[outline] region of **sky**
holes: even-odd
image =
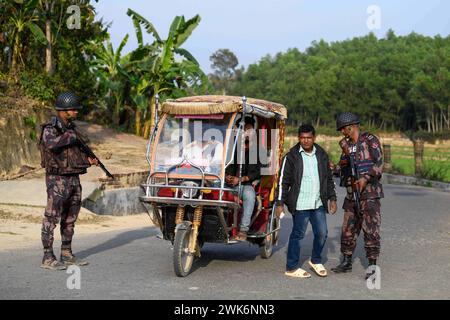
[[[405,35],[414,32],[430,36],[440,35],[447,37],[450,33],[450,0],[402,0],[339,0],[164,0],[101,0],[95,4],[98,19],[112,23],[110,28],[111,40],[115,49],[127,33],[130,37],[123,53],[131,51],[138,46],[131,18],[126,15],[127,9],[131,8],[152,22],[161,37],[165,40],[172,20],[177,15],[184,15],[187,20],[197,14],[201,15],[201,21],[190,37],[183,45],[199,62],[206,74],[211,72],[209,56],[218,49],[227,48],[236,54],[240,66],[246,67],[250,64],[258,62],[262,57],[268,54],[272,55],[295,47],[303,51],[310,46],[312,41],[323,39],[328,42],[339,41],[365,35],[372,31],[380,38],[385,36],[386,32],[392,28],[397,35]],[[154,40],[148,34],[143,38],[149,42]]]

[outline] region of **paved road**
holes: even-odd
[[[283,275],[285,260],[286,244],[291,224],[289,216],[282,220],[283,230],[279,245],[270,260],[264,260],[259,257],[258,248],[245,243],[228,246],[224,245],[206,244],[203,249],[203,257],[195,264],[193,273],[185,278],[177,278],[173,273],[170,243],[157,238],[158,230],[147,226],[141,229],[109,233],[76,239],[75,243],[79,256],[89,259],[91,264],[81,270],[81,289],[68,290],[66,284],[69,274],[39,269],[41,253],[38,243],[33,248],[17,251],[0,251],[0,299],[202,299],[450,299],[450,194],[420,187],[386,185],[385,192],[387,197],[383,202],[381,277],[381,289],[369,290],[363,278],[366,264],[362,240],[358,243],[353,273],[343,275],[330,274],[328,278],[293,279]],[[337,264],[339,256],[339,231],[342,215],[341,209],[336,216],[329,216],[329,237],[324,251],[325,265],[328,269]],[[312,236],[310,226],[301,252],[305,268],[312,246]]]

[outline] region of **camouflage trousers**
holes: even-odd
[[[54,230],[57,224],[60,223],[61,238],[62,242],[61,249],[71,249],[71,243],[74,232],[74,228],[81,206],[81,200],[82,190],[78,175],[63,176],[59,175],[52,175],[46,174],[47,198],[47,208],[46,206],[41,232],[41,237],[44,250],[44,254],[53,255]]]
[[[373,199],[361,200],[361,206],[362,216],[357,214],[354,201],[352,201],[346,198],[343,205],[344,213],[344,217],[341,236],[341,253],[345,255],[352,255],[356,246],[357,239],[362,228],[364,235],[364,241],[366,253],[366,257],[370,259],[377,259],[380,253],[380,244],[381,206],[380,199]]]

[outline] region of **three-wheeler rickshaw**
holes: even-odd
[[[195,259],[200,257],[203,244],[207,242],[213,243],[234,244],[243,212],[242,196],[239,191],[242,186],[241,181],[235,186],[228,185],[225,178],[226,167],[234,164],[238,169],[237,176],[241,175],[244,162],[244,124],[246,116],[254,120],[254,132],[251,145],[256,147],[259,162],[261,166],[261,177],[251,185],[255,188],[256,200],[246,241],[259,246],[261,258],[269,258],[278,239],[280,223],[275,214],[274,206],[278,172],[283,149],[285,121],[287,114],[286,108],[280,104],[263,100],[241,97],[212,95],[187,97],[166,101],[160,105],[156,104],[156,114],[155,125],[149,138],[146,157],[150,167],[147,182],[141,185],[146,194],[139,198],[148,211],[155,225],[159,226],[163,238],[173,244],[173,264],[176,275],[182,277],[187,276],[190,272]]]

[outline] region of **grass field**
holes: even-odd
[[[427,179],[439,181],[450,182],[450,141],[446,141],[435,145],[425,144],[424,155],[424,160],[423,177]],[[392,168],[391,172],[406,175],[414,175],[414,155],[412,143],[408,139],[400,138],[382,138],[382,144],[391,144],[391,160]],[[341,151],[338,145],[339,137],[318,136],[317,143],[321,145],[329,153],[330,157],[334,163],[338,163]],[[298,142],[297,137],[292,135],[285,138],[284,148],[285,152],[291,148],[294,144]]]

